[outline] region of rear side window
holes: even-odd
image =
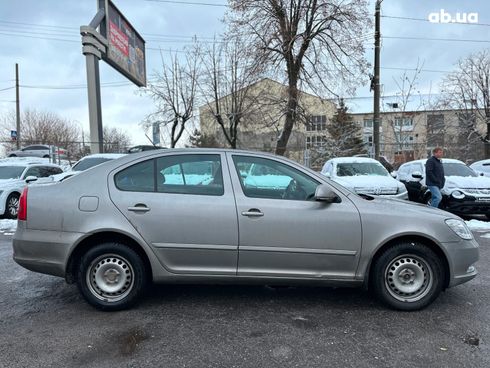
[[[149,160],[147,161],[141,162],[125,169],[115,175],[115,184],[118,189],[123,191],[142,192],[155,192],[155,169],[154,171],[155,160]]]
[[[223,177],[220,155],[176,155],[174,156],[165,156],[157,159],[156,172],[157,191],[164,193],[192,194],[199,195],[211,195],[220,196],[224,194]]]

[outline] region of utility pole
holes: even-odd
[[[381,4],[382,0],[377,0],[375,8],[375,39],[374,62],[374,74],[373,78],[374,92],[374,103],[373,130],[373,137],[375,152],[375,159],[379,161],[380,151],[380,40],[381,36],[380,31],[380,20]]]
[[[20,108],[19,87],[19,78],[18,63],[15,64],[16,76],[16,129],[17,133],[16,140],[16,148],[20,150]]]

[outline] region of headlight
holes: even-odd
[[[465,194],[458,190],[456,190],[451,193],[452,197],[454,197],[456,199],[463,199],[465,196]]]
[[[463,239],[468,240],[474,239],[473,238],[473,236],[471,232],[467,226],[464,222],[465,221],[454,219],[449,219],[445,220],[445,222],[457,235]]]

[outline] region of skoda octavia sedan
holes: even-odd
[[[126,156],[82,172],[69,180],[25,188],[20,200],[18,225],[13,242],[13,259],[28,270],[66,278],[67,283],[76,283],[87,302],[102,310],[119,310],[129,307],[139,300],[147,283],[246,283],[283,284],[306,283],[329,286],[355,286],[368,288],[387,306],[402,310],[418,310],[430,304],[442,290],[467,282],[477,275],[475,264],[479,257],[479,246],[464,222],[453,214],[409,202],[357,194],[321,175],[283,157],[246,151],[209,149],[169,149],[144,152]],[[250,176],[266,176],[260,180],[250,180]],[[285,176],[290,181],[284,186]]]

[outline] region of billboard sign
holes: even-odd
[[[110,0],[99,0],[99,9],[104,9],[105,13],[105,17],[100,26],[100,32],[108,41],[108,47],[103,59],[109,64],[133,82],[140,87],[146,86],[145,46],[145,41]]]

